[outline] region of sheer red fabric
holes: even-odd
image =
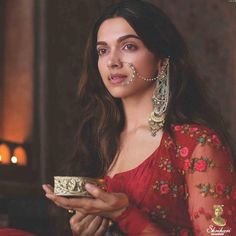
[[[183,236],[192,235],[214,235],[221,232],[221,235],[236,235],[236,181],[231,154],[229,150],[222,144],[217,134],[209,128],[198,125],[177,125],[173,127],[175,140],[174,141],[168,133],[164,133],[160,145],[155,152],[136,168],[117,174],[112,177],[106,176],[107,191],[112,192],[122,192],[128,195],[130,202],[129,208],[120,216],[115,220],[118,224],[121,230],[128,235],[179,235]]]

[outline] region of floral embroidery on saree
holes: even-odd
[[[161,157],[160,159],[159,168],[163,170],[168,172],[172,172],[174,168],[170,160],[168,159],[170,158]]]
[[[204,129],[200,129],[197,127],[196,127],[189,125],[176,125],[175,127],[174,125],[174,130],[181,133],[181,134],[185,134],[192,138],[194,138],[200,143],[203,145],[208,144],[208,145],[212,145],[218,148],[225,148],[222,144],[220,140],[216,134],[209,134],[209,131],[208,131]]]
[[[192,220],[197,219],[202,216],[204,216],[207,221],[209,221],[212,217],[212,213],[211,215],[208,211],[207,213],[203,207],[199,207],[201,208],[197,208],[199,209],[195,211],[190,215],[192,216],[190,216]]]
[[[196,186],[200,191],[201,195],[204,197],[208,196],[212,196],[214,198],[222,198],[226,197],[227,199],[234,198],[236,194],[236,186],[234,185],[227,185],[223,183],[219,183],[215,184],[206,183],[206,184],[201,183]]]
[[[190,160],[191,159],[186,159],[184,162],[184,168],[183,166],[184,171],[191,173],[196,172],[194,171],[202,172],[206,172],[207,170],[207,168],[214,168],[215,166],[215,165],[212,160],[207,157],[201,157],[199,158],[193,158]]]
[[[156,181],[153,187],[153,188],[155,191],[160,192],[161,195],[164,195],[169,194],[173,196],[173,197],[177,197],[178,194],[183,194],[184,192],[184,185],[178,185],[174,183],[170,183],[169,181],[161,180],[160,181]]]
[[[150,212],[150,218],[154,221],[156,221],[161,218],[161,219],[165,219],[167,216],[167,209],[164,207],[160,205],[157,205],[154,210]]]

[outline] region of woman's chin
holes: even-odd
[[[127,94],[120,92],[110,92],[111,96],[115,98],[120,98],[121,99],[127,97]]]
[[[112,87],[108,88],[107,86],[107,89],[111,95],[112,97],[117,98],[121,98],[129,96],[130,91],[131,92],[130,90],[125,87],[127,86],[118,86],[120,87],[116,86],[118,87],[114,87],[110,88]]]

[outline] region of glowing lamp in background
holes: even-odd
[[[27,164],[27,154],[24,148],[20,146],[19,146],[15,148],[13,152],[13,157],[14,155],[17,159],[17,164],[22,166],[26,166]]]
[[[2,143],[1,145],[0,143],[0,158],[1,156],[0,160],[0,164],[10,164],[10,155],[11,157],[10,153],[11,155],[10,149],[7,144]]]
[[[13,164],[17,164],[18,162],[18,158],[16,156],[12,156],[11,159],[11,163]]]

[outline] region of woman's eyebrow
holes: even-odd
[[[141,40],[140,37],[136,36],[138,35],[129,34],[128,35],[120,36],[122,37],[118,38],[117,42],[118,40],[119,43],[123,41],[124,40],[128,39],[129,38],[135,38]],[[99,41],[98,40],[97,45],[106,45],[108,44],[104,41]]]

